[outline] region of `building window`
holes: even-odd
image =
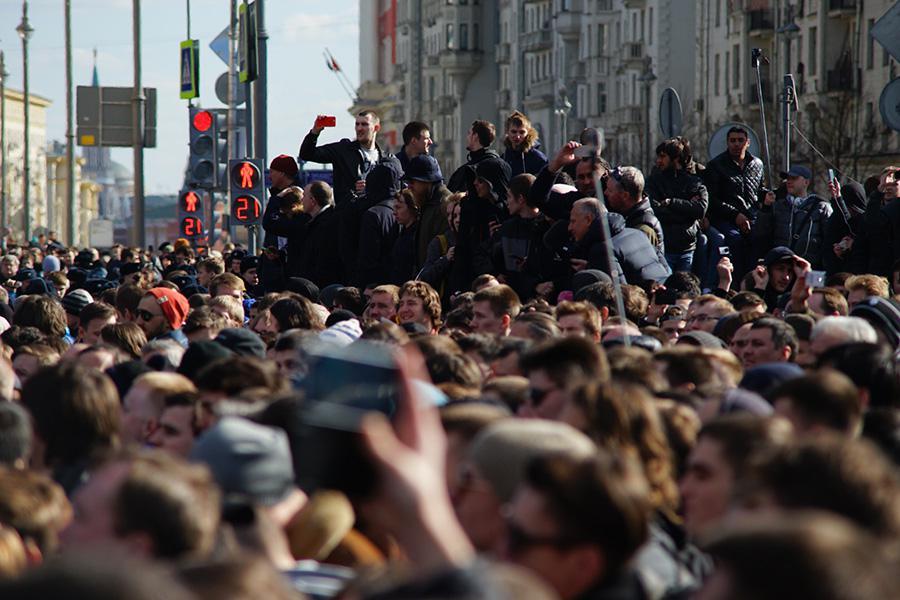
[[[868,34],[866,37],[867,41],[866,54],[866,68],[871,70],[874,66],[874,39],[871,34],[872,28],[874,27],[875,19],[869,19],[867,28]]]
[[[459,39],[460,43],[459,46],[461,50],[468,50],[468,25],[463,23],[459,25]]]
[[[715,3],[715,27],[720,27],[721,23],[721,18],[722,0],[713,0]]]
[[[647,44],[653,44],[654,24],[654,8],[651,6],[648,11],[648,27]]]
[[[741,83],[741,70],[740,49],[740,45],[734,45],[732,50],[733,64],[732,84],[734,88],[739,88]]]
[[[818,53],[817,46],[817,27],[811,27],[809,32],[808,47],[808,57],[809,75],[814,77],[817,73]]]
[[[597,86],[597,115],[605,115],[607,111],[607,103],[606,82],[600,82]]]
[[[726,50],[724,62],[724,73],[725,77],[724,88],[726,92],[731,89],[731,81],[730,70],[728,67],[730,64],[730,51]]]
[[[472,47],[473,50],[478,50],[480,47],[480,32],[479,23],[473,24]]]
[[[454,25],[451,23],[446,25],[446,47],[449,49],[455,49],[454,29]]]
[[[720,77],[721,71],[720,58],[720,54],[716,53],[714,59],[714,95],[719,97],[720,93]]]
[[[597,54],[600,56],[604,56],[606,47],[606,24],[599,24],[597,28]]]

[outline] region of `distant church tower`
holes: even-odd
[[[95,147],[84,147],[84,157],[86,160],[85,170],[95,174],[103,173],[109,169],[110,165],[110,148],[97,146]],[[93,59],[92,86],[96,87],[100,87],[97,62],[97,48],[93,49]]]

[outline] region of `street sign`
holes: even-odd
[[[759,139],[754,130],[744,123],[734,122],[730,122],[723,125],[711,136],[708,146],[708,160],[711,160],[727,150],[727,131],[733,127],[741,127],[747,131],[750,139],[749,152],[756,157],[761,157]]]
[[[188,100],[199,97],[199,44],[198,40],[186,40],[180,43],[180,98]]]
[[[114,222],[106,219],[92,219],[89,223],[89,246],[99,248],[108,248],[114,245]]]
[[[216,56],[220,58],[226,65],[230,65],[229,56],[229,28],[227,25],[213,40],[209,45],[210,48]]]
[[[870,35],[884,47],[885,49],[895,60],[900,61],[900,38],[897,34],[900,29],[900,3],[894,3],[874,24],[870,30]]]
[[[239,75],[239,82],[244,83],[255,81],[258,76],[256,3],[239,5],[239,28],[240,32],[238,61]]]
[[[896,131],[900,131],[900,79],[893,79],[884,89],[880,97],[879,106],[882,117],[887,126]]]
[[[681,102],[676,90],[670,87],[665,89],[662,94],[660,99],[659,114],[659,124],[662,135],[667,138],[672,138],[681,135],[683,128],[683,111]]]
[[[220,102],[227,105],[228,103],[228,79],[229,73],[226,71],[217,78],[215,86],[215,93]],[[245,86],[235,85],[233,91],[235,99],[234,104],[236,106],[242,105],[246,100]]]
[[[133,147],[132,135],[133,127],[132,119],[133,87],[123,87],[77,86],[76,95],[76,138],[78,146]],[[150,148],[156,146],[156,88],[144,88],[144,147]]]

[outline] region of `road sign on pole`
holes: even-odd
[[[133,129],[132,107],[134,99],[134,90],[130,87],[77,86],[76,91],[76,138],[78,146],[133,147],[132,133]],[[143,88],[145,98],[143,119],[144,123],[143,147],[156,147],[156,88]]]
[[[186,40],[180,43],[180,98],[188,100],[199,97],[199,44],[198,40]]]
[[[239,22],[240,36],[238,60],[239,68],[239,82],[244,83],[255,81],[258,76],[256,9],[256,4],[248,4],[244,3],[239,6]]]
[[[675,137],[681,134],[683,127],[683,113],[680,99],[675,89],[671,88],[666,88],[663,92],[660,99],[659,114],[659,123],[662,134],[667,138]]]

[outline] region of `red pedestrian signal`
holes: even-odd
[[[232,215],[235,220],[242,224],[249,223],[254,223],[259,220],[261,209],[260,203],[258,199],[252,196],[239,196],[232,201]]]
[[[180,227],[181,235],[185,237],[193,237],[202,236],[204,232],[203,231],[202,221],[196,217],[186,217],[182,219]]]
[[[253,190],[259,183],[261,174],[259,168],[251,162],[247,161],[239,161],[232,165],[231,170],[232,182],[234,186],[242,190]]]
[[[193,191],[186,191],[181,195],[180,202],[180,208],[183,212],[190,213],[195,213],[201,210],[202,206],[200,195]]]
[[[200,132],[205,132],[209,130],[212,125],[213,117],[209,111],[202,110],[197,112],[193,115],[192,124],[195,129]]]
[[[255,158],[243,158],[229,160],[230,185],[229,189],[230,209],[231,216],[235,223],[241,225],[249,227],[258,225],[261,220],[265,191],[262,160]]]

